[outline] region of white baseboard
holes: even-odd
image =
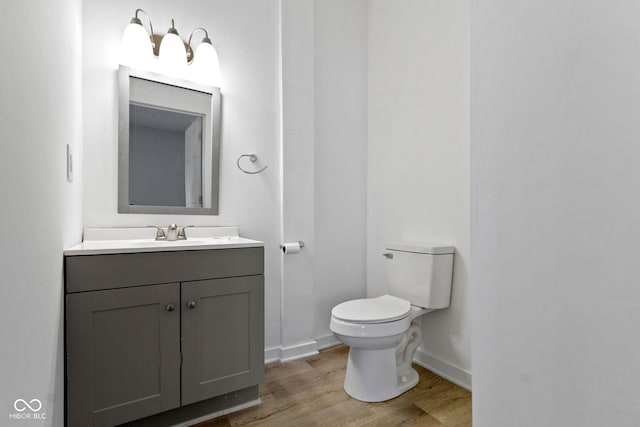
[[[286,362],[318,354],[318,346],[316,341],[312,340],[307,342],[298,344],[291,346],[285,347],[281,347],[281,362]]]
[[[278,346],[270,347],[265,349],[265,364],[277,362],[287,362],[318,354],[320,350],[339,345],[340,341],[332,334],[320,337],[314,340],[286,347]],[[468,371],[456,366],[429,353],[425,352],[422,348],[418,348],[413,361],[417,364],[454,383],[470,391],[472,388],[472,374]]]
[[[465,370],[426,352],[422,348],[418,348],[415,354],[413,362],[417,364],[454,383],[467,390],[471,391],[472,387],[472,376],[471,372]]]
[[[315,341],[317,342],[317,346],[318,350],[322,350],[328,348],[341,344],[341,342],[336,338],[334,334],[330,334],[325,336],[316,338]]]
[[[331,347],[341,344],[334,334],[319,337],[314,340],[287,347],[276,346],[265,349],[265,364],[277,362],[286,362],[299,359],[313,355],[317,355],[319,351]],[[458,385],[461,387],[471,391],[472,387],[472,374],[468,371],[456,366],[429,353],[425,352],[422,348],[418,348],[415,354],[413,362]]]
[[[270,347],[265,349],[265,364],[277,362],[287,362],[318,354],[320,349],[321,350],[340,344],[333,334],[330,335],[319,337],[313,340],[286,347],[280,346]]]
[[[268,364],[278,362],[281,360],[281,347],[275,346],[277,347],[271,347],[265,348],[265,362],[263,363]]]
[[[318,343],[315,340],[286,347],[284,346],[265,348],[265,364],[280,362],[286,362],[318,354]]]

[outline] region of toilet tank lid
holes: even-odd
[[[427,254],[450,254],[454,253],[455,249],[453,246],[422,242],[389,242],[385,245],[387,250],[391,250]]]

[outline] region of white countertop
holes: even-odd
[[[150,252],[192,250],[225,249],[251,247],[264,247],[264,242],[249,239],[238,236],[238,227],[191,227],[186,229],[187,240],[168,241],[164,240],[155,240],[156,230],[152,228],[142,227],[132,227],[130,228],[113,228],[85,229],[82,242],[64,251],[65,256]]]

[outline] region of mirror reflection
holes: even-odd
[[[170,206],[202,207],[202,154],[203,116],[159,109],[130,103],[129,143],[129,203],[135,205]]]

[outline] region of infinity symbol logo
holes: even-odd
[[[33,412],[38,412],[42,407],[42,402],[38,399],[33,399],[28,402],[23,399],[17,399],[14,403],[14,407],[16,411],[20,412],[24,412],[27,408]]]

